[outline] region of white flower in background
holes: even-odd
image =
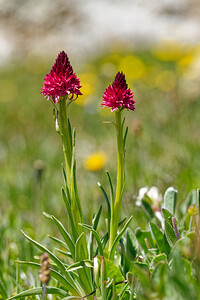
[[[141,205],[139,204],[143,198],[144,198],[147,193],[149,189],[149,187],[147,186],[145,187],[140,188],[138,198],[137,198],[139,206],[138,204],[139,207]]]
[[[163,226],[163,218],[161,213],[161,209],[162,195],[157,187],[153,186],[150,189],[147,185],[146,187],[142,187],[139,191],[139,194],[137,198],[136,204],[137,206],[141,206],[141,202],[145,197],[145,196],[149,198],[151,202],[151,204],[150,204],[152,209],[155,213],[156,218],[161,222],[162,228]]]
[[[156,211],[156,210],[160,210],[160,207],[162,199],[162,195],[157,187],[153,186],[150,189],[147,185],[146,187],[142,187],[139,191],[139,196],[138,194],[136,205],[141,206],[141,202],[144,197],[146,196],[150,199],[152,203],[151,204],[152,209]]]
[[[157,209],[155,208],[160,208],[160,206],[162,199],[162,195],[157,187],[153,186],[148,190],[148,191],[146,195],[152,200],[152,209],[155,210]]]

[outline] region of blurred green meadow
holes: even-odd
[[[132,227],[142,226],[143,220],[135,204],[139,189],[145,186],[157,186],[162,194],[170,185],[179,190],[178,200],[180,204],[191,189],[199,187],[200,177],[200,88],[199,82],[200,74],[200,45],[186,46],[173,43],[161,43],[149,49],[124,50],[117,45],[79,65],[71,59],[73,67],[83,86],[81,90],[83,94],[69,108],[69,116],[72,126],[77,129],[76,142],[77,174],[79,191],[86,223],[91,222],[93,212],[102,204],[106,208],[101,192],[97,184],[99,180],[106,190],[107,181],[105,171],[109,170],[114,182],[116,167],[116,159],[114,126],[112,125],[113,115],[107,108],[101,109],[102,94],[114,78],[117,71],[124,71],[129,87],[133,90],[136,110],[124,113],[129,130],[127,142],[126,161],[126,179],[125,194],[122,205],[123,215],[134,216]],[[52,103],[48,101],[40,94],[44,77],[49,71],[53,63],[52,59],[40,57],[37,53],[30,53],[21,61],[14,61],[0,68],[0,130],[1,134],[0,147],[0,237],[0,268],[9,274],[15,273],[14,260],[18,258],[22,260],[29,259],[36,253],[19,232],[21,228],[34,238],[41,241],[47,232],[53,234],[55,227],[43,216],[42,211],[52,213],[67,224],[60,191],[63,181],[61,168],[63,157],[60,137],[56,132],[52,113],[53,109]]]

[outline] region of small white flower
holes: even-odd
[[[160,193],[158,188],[154,186],[152,186],[148,191],[147,193],[146,193],[148,197],[152,200],[153,204],[157,205],[158,204],[162,201],[162,197],[161,193]]]

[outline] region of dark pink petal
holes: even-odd
[[[126,82],[125,76],[122,72],[118,72],[112,85],[109,85],[103,95],[102,107],[108,106],[106,107],[111,108],[111,111],[115,111],[119,108],[125,108],[129,110],[135,110],[134,104],[135,102],[133,99],[133,94],[128,86]]]
[[[60,101],[60,97],[66,96],[67,95],[71,95],[72,100],[74,96],[83,95],[80,91],[81,85],[79,80],[74,72],[67,55],[63,50],[58,56],[53,67],[52,68],[49,74],[47,74],[44,80],[44,85],[42,88],[42,92],[41,92],[48,100],[52,97],[53,102],[57,103]]]

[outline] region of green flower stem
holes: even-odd
[[[77,224],[82,223],[83,223],[82,213],[81,209],[79,202],[77,190],[74,173],[75,172],[72,164],[74,157],[72,142],[72,138],[68,122],[67,111],[67,98],[63,97],[59,103],[59,130],[61,135],[63,147],[64,156],[67,176],[67,183],[71,198],[71,204],[72,212],[76,226],[77,226],[77,230],[79,234],[83,232],[83,228]],[[76,239],[77,237],[78,236],[74,237]]]
[[[115,202],[111,204],[111,220],[110,233],[109,248],[109,252],[110,252],[114,241],[117,235],[117,231],[118,227],[120,213],[121,207],[123,190],[124,186],[124,155],[123,134],[123,129],[121,116],[122,114],[122,110],[117,110],[115,113],[117,137],[117,184],[116,189]]]
[[[72,144],[69,132],[68,123],[67,110],[66,101],[66,97],[63,97],[59,103],[59,128],[62,140],[65,163],[67,175],[67,181],[69,190],[71,191],[71,173],[72,153]]]

